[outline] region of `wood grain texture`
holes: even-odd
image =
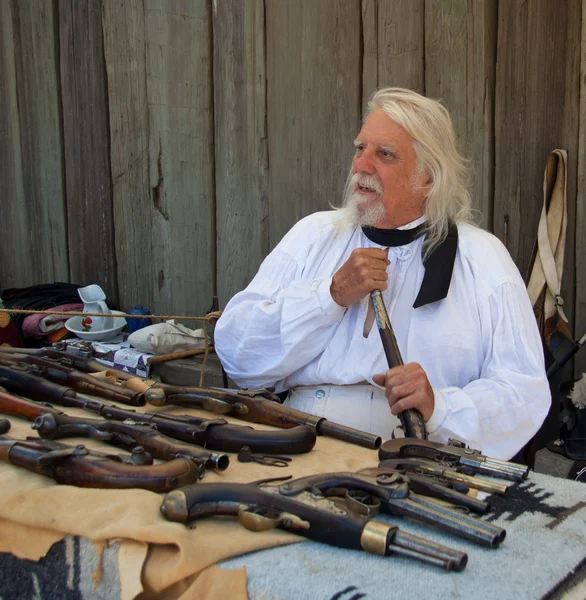
[[[379,0],[362,0],[361,5],[362,14],[361,33],[363,50],[362,55],[362,117],[366,112],[369,98],[374,91],[378,89],[379,64],[378,32],[378,10]]]
[[[377,19],[378,61],[378,87],[401,87],[411,89],[420,93],[425,93],[424,59],[424,8],[425,4],[423,0],[378,0]]]
[[[206,0],[144,0],[145,18],[146,74],[149,132],[148,138],[150,207],[152,232],[150,261],[155,310],[170,310],[177,314],[203,315],[211,308],[214,291],[214,241],[213,126],[213,98],[211,60],[211,3]]]
[[[359,129],[362,97],[360,38],[361,5],[359,0],[331,0],[327,2],[270,0],[266,4],[267,55],[267,102],[269,150],[269,201],[270,243],[271,249],[297,220],[313,212],[329,209],[330,204],[340,204],[353,150],[352,142]]]
[[[459,152],[470,161],[472,184],[470,191],[474,208],[481,213],[476,220],[486,229],[492,229],[494,162],[493,129],[497,2],[493,0],[478,2],[474,0],[428,0],[425,5],[425,96],[441,100],[451,114]]]
[[[0,180],[3,186],[4,198],[2,204],[2,218],[0,218],[0,257],[0,290],[8,287],[25,285],[31,282],[33,263],[29,245],[22,241],[28,239],[27,212],[22,209],[25,205],[22,172],[22,163],[16,78],[13,20],[13,5],[8,2],[0,2],[0,92],[0,161]],[[15,268],[15,252],[18,252],[19,272]]]
[[[579,138],[577,171],[576,241],[576,295],[574,336],[579,337],[586,333],[586,0],[582,0],[581,8],[582,12],[581,17],[582,24],[581,33],[581,52],[579,103]],[[574,376],[578,378],[586,371],[586,348],[576,354]]]
[[[135,304],[141,304],[156,312],[153,304],[157,282],[153,275],[152,262],[153,252],[152,243],[153,213],[149,183],[148,109],[147,104],[143,0],[104,0],[102,19],[104,42],[104,53],[107,73],[110,134],[110,157],[113,197],[113,211],[119,294],[119,303],[122,310],[130,310]]]
[[[576,174],[578,143],[580,32],[581,18],[581,0],[569,0],[563,4],[566,10],[560,10],[560,3],[555,0],[524,2],[520,0],[501,0],[499,4],[498,33],[498,54],[495,101],[495,191],[494,224],[495,233],[502,239],[504,214],[509,214],[509,250],[522,274],[526,274],[537,235],[537,228],[543,201],[542,184],[546,158],[553,149],[562,148],[568,152],[568,180],[567,184],[568,224],[562,294],[566,303],[564,308],[572,326],[574,314],[574,224],[576,212]]]
[[[69,280],[67,253],[63,171],[63,148],[61,135],[57,45],[58,30],[55,3],[51,1],[39,3],[32,0],[16,0],[2,3],[2,30],[8,37],[2,41],[2,71],[7,76],[6,89],[2,92],[8,113],[2,116],[8,139],[2,141],[7,157],[7,178],[10,194],[6,203],[10,221],[2,227],[1,249],[4,260],[12,264],[12,268],[4,270],[1,283],[3,287],[20,286]]]
[[[97,283],[105,290],[109,302],[118,302],[118,286],[114,248],[114,229],[109,151],[109,123],[107,89],[102,27],[102,0],[59,0],[59,13],[60,66],[67,209],[69,261],[71,281],[82,285]]]
[[[268,223],[268,175],[264,4],[263,0],[233,3],[228,0],[220,0],[215,4],[214,21],[214,85],[216,204],[217,222],[217,286],[220,308],[224,308],[228,300],[237,292],[245,288],[255,275],[269,248]]]

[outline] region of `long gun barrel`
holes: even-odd
[[[466,554],[428,541],[420,537],[402,532],[397,527],[358,515],[326,500],[317,503],[311,500],[311,494],[306,494],[306,500],[284,496],[277,489],[261,488],[253,484],[215,483],[181,488],[167,494],[161,506],[161,512],[168,520],[186,523],[195,519],[216,515],[237,515],[243,526],[254,531],[261,531],[278,527],[317,541],[335,546],[366,551],[383,556],[396,554],[418,559],[445,569],[460,571],[465,567],[467,560]]]
[[[250,427],[229,424],[223,419],[203,419],[186,415],[177,416],[135,411],[101,403],[93,398],[87,399],[73,390],[27,373],[8,368],[9,376],[0,376],[0,384],[16,393],[33,397],[37,400],[49,400],[61,406],[78,408],[92,412],[110,420],[124,421],[128,419],[135,422],[149,423],[161,433],[182,441],[222,452],[239,452],[242,447],[247,446],[254,452],[270,454],[295,454],[308,452],[314,447],[316,439],[315,434],[310,427],[298,426],[286,431],[260,431]]]
[[[59,483],[81,487],[122,489],[129,488],[138,488],[158,492],[165,492],[196,482],[199,477],[199,471],[192,462],[182,458],[178,458],[164,464],[137,466],[125,464],[114,460],[111,456],[93,452],[80,445],[74,447],[57,442],[45,440],[32,441],[15,439],[5,435],[0,435],[0,460],[5,461],[51,478]]]
[[[355,491],[368,495],[370,505],[373,499],[379,501],[381,510],[390,515],[407,517],[430,525],[489,548],[497,548],[507,535],[504,529],[445,507],[420,495],[411,492],[408,478],[404,478],[397,474],[393,477],[385,474],[374,477],[361,474],[341,472],[314,475],[294,480],[280,485],[280,493],[289,496],[294,496],[304,491],[319,490],[325,497],[331,489],[338,495],[340,489],[345,489],[351,496]]]
[[[21,360],[0,352],[0,378],[16,377],[15,372],[19,374],[29,374],[46,379],[58,384],[63,385],[80,392],[98,396],[105,399],[135,406],[143,406],[145,401],[142,393],[109,383],[105,381],[98,381],[95,377],[68,367],[55,361],[31,355],[24,355]]]
[[[402,365],[404,364],[384,302],[381,292],[375,289],[370,296],[376,320],[389,368]],[[427,434],[424,420],[420,412],[415,409],[407,409],[398,415],[406,437],[410,438],[427,439]]]
[[[428,440],[417,440],[402,438],[404,439],[387,440],[379,449],[379,460],[394,458],[405,458],[409,457],[429,459],[455,469],[493,476],[512,481],[521,481],[527,477],[530,468],[517,463],[490,458],[481,454],[480,451],[465,447],[439,443]]]
[[[204,409],[223,414],[232,414],[238,418],[249,422],[270,425],[286,429],[301,425],[309,426],[316,434],[331,437],[371,449],[377,449],[381,443],[381,437],[348,427],[311,414],[282,405],[278,402],[240,392],[238,393],[221,390],[192,387],[183,387],[157,384],[145,392],[146,402],[157,406],[172,405]],[[165,394],[160,394],[161,388]]]

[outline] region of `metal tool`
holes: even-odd
[[[287,467],[289,462],[293,459],[289,457],[276,455],[270,455],[254,454],[248,446],[242,447],[237,456],[238,460],[243,463],[254,462],[267,466],[282,467]]]

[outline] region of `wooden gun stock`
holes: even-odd
[[[110,400],[134,406],[143,406],[145,402],[143,393],[128,389],[91,376],[87,374],[66,366],[59,361],[32,355],[11,355],[0,352],[0,361],[2,377],[8,377],[16,380],[28,374],[46,379],[57,384],[68,387],[76,391],[86,393]]]
[[[371,449],[377,449],[381,443],[381,437],[366,432],[360,431],[296,409],[283,405],[278,402],[240,392],[230,392],[221,390],[191,387],[182,387],[157,384],[144,394],[148,403],[159,406],[167,404],[204,409],[223,414],[232,414],[243,421],[269,425],[286,429],[302,425],[309,427],[318,435],[327,436]],[[165,392],[163,397],[158,392],[161,388]]]
[[[155,492],[167,492],[178,487],[194,483],[198,480],[199,474],[197,467],[192,462],[182,458],[158,465],[134,466],[124,464],[104,455],[87,450],[84,446],[71,446],[47,440],[32,441],[15,439],[5,435],[0,435],[0,459],[53,479],[59,483],[81,487],[119,489],[138,488]]]

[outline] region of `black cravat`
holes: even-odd
[[[418,308],[445,298],[448,292],[453,271],[458,244],[458,233],[456,224],[450,223],[447,237],[434,249],[432,253],[424,263],[425,272],[421,286],[413,307]],[[422,234],[424,224],[411,229],[383,229],[371,227],[363,227],[362,229],[366,237],[373,242],[384,247],[396,247],[409,244]]]

